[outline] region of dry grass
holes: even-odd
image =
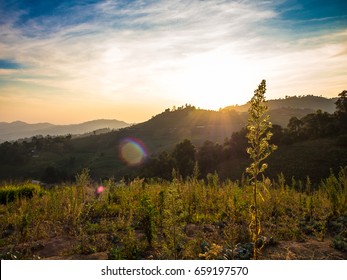
[[[218,183],[218,177],[208,183],[192,178],[185,181],[176,179],[172,182],[147,182],[136,180],[127,185],[121,182],[104,182],[105,191],[97,197],[94,192],[96,186],[87,180],[83,185],[61,185],[49,190],[42,189],[30,198],[18,197],[13,201],[0,205],[0,248],[1,258],[19,258],[23,259],[48,258],[103,258],[118,259],[198,259],[208,255],[212,248],[221,248],[220,254],[209,254],[218,258],[237,258],[233,252],[236,244],[240,243],[246,246],[251,240],[248,227],[250,219],[249,207],[251,203],[251,187],[237,182]],[[259,210],[262,227],[262,235],[273,240],[272,245],[266,246],[260,258],[271,259],[346,259],[345,251],[347,222],[346,199],[346,168],[337,176],[331,175],[319,190],[310,190],[298,191],[284,182],[282,178],[274,181],[266,180],[268,191],[263,193],[264,201],[260,201]],[[333,249],[333,245],[341,251]]]

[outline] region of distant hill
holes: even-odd
[[[325,111],[329,113],[333,113],[336,108],[335,102],[337,101],[337,98],[327,98],[319,96],[309,95],[305,96],[293,96],[287,97],[283,99],[268,100],[269,110],[274,110],[278,109],[287,108],[307,110],[307,109],[315,111],[319,110]],[[250,106],[249,102],[243,105],[235,105],[226,107],[225,109],[231,109],[240,112],[246,112]]]
[[[102,128],[114,128],[111,121],[99,120],[78,125],[62,126],[55,126],[55,130],[47,123],[31,125],[20,122],[10,124],[0,123],[1,135],[5,130],[13,132],[21,131],[21,139],[24,135],[47,134],[53,135],[80,134],[90,131],[80,137],[72,137],[72,139],[44,139],[38,140],[41,144],[28,143],[22,146],[17,155],[22,161],[16,160],[11,151],[10,159],[16,163],[5,162],[0,165],[0,178],[40,178],[52,168],[59,174],[65,174],[63,178],[71,178],[84,167],[90,168],[93,178],[113,177],[121,179],[124,175],[137,176],[137,166],[129,166],[121,159],[119,147],[124,139],[130,138],[139,143],[136,149],[145,149],[146,155],[157,155],[163,151],[172,151],[176,144],[189,138],[196,147],[201,147],[206,140],[221,144],[235,132],[244,127],[248,121],[247,104],[242,106],[233,106],[217,111],[197,109],[193,106],[180,107],[175,110],[168,109],[145,122],[133,125],[129,125],[123,122],[114,121],[117,124],[123,125],[123,128],[111,131]],[[319,109],[325,111],[330,105],[330,112],[333,112],[334,100],[321,97],[295,97],[278,100],[270,100],[270,113],[272,122],[286,127],[291,116],[300,118]],[[236,171],[242,167],[238,162],[233,165],[232,169]],[[314,103],[305,102],[309,100],[316,100],[318,104],[322,104],[322,109]],[[2,150],[5,154],[8,146],[4,145]],[[220,170],[230,170],[229,166]],[[290,107],[299,104],[303,105],[299,107]],[[30,131],[29,127],[36,128]],[[96,126],[99,121],[100,127]]]
[[[271,119],[271,121],[275,124],[281,125],[282,127],[286,127],[290,118],[294,116],[300,118],[310,113],[316,112],[317,110],[321,110],[329,113],[333,113],[336,108],[335,101],[336,103],[337,98],[327,98],[319,96],[308,95],[306,96],[293,96],[282,99],[268,100],[269,112]],[[247,103],[243,105],[229,106],[224,108],[223,110],[233,110],[242,113],[246,113],[251,104]]]
[[[134,125],[112,132],[96,136],[73,139],[72,143],[78,147],[83,147],[83,149],[89,151],[111,148],[117,146],[122,139],[131,137],[140,139],[147,147],[150,154],[173,148],[179,142],[187,138],[191,140],[197,146],[202,145],[204,141],[209,140],[215,142],[223,142],[225,138],[230,137],[233,132],[238,131],[245,125],[246,115],[233,111],[217,111],[198,109],[192,106],[188,106],[177,110],[167,110],[153,117],[148,121]]]
[[[30,124],[24,122],[18,121],[9,123],[5,122],[0,122],[0,142],[10,141],[25,138],[29,138],[38,135],[46,136],[47,135],[55,136],[71,134],[72,135],[78,135],[88,133],[93,133],[93,131],[98,131],[105,128],[110,129],[119,129],[131,125],[122,121],[114,120],[110,120],[100,119],[86,122],[78,124],[64,125],[56,125],[48,123],[44,123]]]
[[[131,127],[131,130],[142,134],[148,132],[155,138],[166,137],[172,136],[173,140],[180,140],[187,137],[197,144],[201,143],[202,139],[219,142],[230,136],[232,132],[237,131],[247,123],[247,111],[249,107],[249,103],[242,105],[226,107],[219,112],[196,109],[192,110],[192,106],[173,111],[168,110],[147,121]],[[102,129],[118,129],[131,126],[130,124],[116,120],[108,120],[100,119],[79,124],[63,125],[57,125],[46,123],[29,124],[24,122],[18,121],[10,123],[4,122],[0,122],[0,142],[10,141],[40,135],[44,136],[48,135],[55,136],[71,134],[72,135],[81,135],[85,136],[109,132]],[[335,111],[335,103],[337,98],[330,99],[322,97],[309,95],[310,96],[299,96],[287,97],[283,99],[269,100],[269,112],[273,123],[286,127],[290,118],[294,116],[300,118],[319,109],[331,113]]]
[[[167,110],[159,114],[147,121],[127,128],[127,134],[135,135],[148,141],[155,152],[160,145],[160,150],[166,147],[169,148],[186,138],[191,140],[197,147],[207,140],[214,142],[222,143],[226,137],[230,137],[232,133],[238,131],[247,124],[249,103],[239,106],[230,106],[218,111],[197,109],[193,106],[182,107],[177,110]],[[273,123],[286,127],[291,117],[295,116],[299,118],[303,117],[318,110],[326,111],[332,114],[335,110],[335,103],[337,98],[330,99],[317,96],[302,96],[298,97],[294,96],[283,99],[269,100],[269,114]]]

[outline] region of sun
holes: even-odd
[[[253,85],[251,72],[248,67],[248,63],[235,56],[223,54],[218,52],[213,52],[194,56],[185,61],[181,71],[176,76],[176,82],[174,85],[174,89],[185,102],[204,109],[218,110],[219,108],[223,108],[230,105],[241,104],[246,103],[252,93],[250,85]]]

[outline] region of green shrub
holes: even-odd
[[[334,237],[333,242],[333,246],[334,248],[339,250],[342,251],[347,252],[347,238],[340,235],[336,235],[338,236]]]
[[[322,182],[322,188],[326,193],[331,204],[332,212],[333,216],[345,215],[347,212],[347,167],[341,168],[337,177],[331,172],[330,176]]]
[[[40,189],[41,188],[37,185],[31,184],[26,184],[22,186],[5,186],[1,188],[0,189],[0,203],[2,204],[6,204],[12,202],[16,199],[24,198],[28,198],[29,199],[33,197],[33,195],[39,193]]]

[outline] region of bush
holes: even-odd
[[[15,200],[15,199],[22,198],[32,198],[34,194],[36,194],[40,191],[40,187],[36,185],[32,184],[25,184],[27,185],[19,186],[7,186],[0,188],[0,204],[6,204]]]
[[[333,247],[338,250],[345,252],[347,252],[347,238],[340,235],[339,235],[335,237],[334,236],[333,243]]]

